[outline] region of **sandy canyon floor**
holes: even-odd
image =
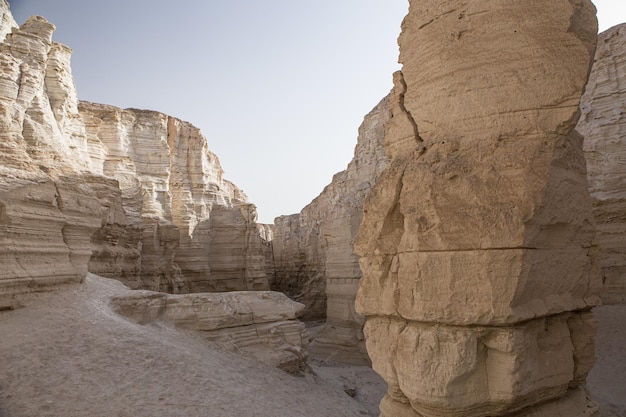
[[[109,308],[108,299],[128,290],[119,282],[90,275],[85,282],[62,291],[29,295],[21,309],[0,312],[0,417],[92,416],[147,417],[165,416],[244,417],[327,417],[378,416],[377,405],[386,390],[384,382],[369,368],[324,362],[313,357],[310,361],[311,371],[304,376],[295,376],[208,344],[192,332],[184,332],[159,324],[141,326],[120,317]],[[589,378],[589,389],[602,405],[602,417],[626,417],[626,305],[597,307],[596,314],[600,322],[597,347],[598,362]]]

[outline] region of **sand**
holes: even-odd
[[[117,281],[89,275],[84,284],[71,286],[61,291],[29,295],[24,300],[24,308],[0,312],[0,417],[70,417],[75,416],[162,417],[327,417],[378,416],[377,405],[386,388],[384,382],[368,367],[351,366],[311,359],[311,372],[304,376],[295,376],[209,345],[191,333],[182,332],[161,324],[137,325],[115,314],[108,306],[108,298],[128,290]],[[589,379],[589,388],[602,405],[602,417],[626,416],[626,306],[607,306],[596,309],[600,324],[598,339],[598,363]]]

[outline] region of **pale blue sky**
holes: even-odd
[[[364,116],[392,88],[391,75],[398,68],[396,40],[408,5],[408,0],[190,0],[176,2],[161,0],[9,0],[14,16],[20,25],[31,14],[42,15],[57,26],[53,39],[73,48],[72,67],[80,99],[120,106],[157,110],[188,121],[199,127],[207,138],[210,148],[220,158],[226,177],[242,188],[258,208],[260,221],[271,223],[276,216],[298,212],[322,191],[335,173],[344,169],[352,157],[359,126]],[[596,0],[601,30],[626,21],[626,0]]]

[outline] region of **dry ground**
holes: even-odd
[[[209,346],[190,333],[184,333],[162,325],[140,326],[126,320],[109,309],[107,299],[126,290],[118,281],[89,276],[84,284],[73,286],[58,292],[32,295],[25,300],[25,308],[0,313],[0,417],[84,417],[88,416],[125,417],[194,417],[377,417],[376,405],[386,390],[384,382],[368,368],[311,360],[312,373],[304,377],[293,376],[284,372]],[[601,323],[598,338],[598,364],[589,379],[590,390],[603,404],[603,417],[615,416],[626,417],[626,306],[607,306],[596,309]]]
[[[126,289],[116,281],[90,276],[84,284],[53,293],[34,295],[27,300],[25,308],[0,313],[0,417],[82,417],[92,416],[121,417],[193,417],[252,417],[369,416],[368,410],[336,386],[318,376],[296,377],[230,353],[211,348],[194,337],[165,326],[153,325],[139,326],[111,312],[106,299]]]

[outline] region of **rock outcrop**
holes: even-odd
[[[363,274],[357,297],[357,312],[366,316],[365,336],[374,369],[388,382],[389,391],[380,405],[383,417],[490,416],[502,415],[563,416],[593,415],[594,407],[581,387],[593,362],[594,321],[589,309],[598,303],[599,279],[592,243],[595,231],[582,148],[583,138],[574,129],[579,116],[578,104],[586,83],[595,48],[597,26],[594,7],[589,1],[545,0],[530,2],[479,2],[412,0],[399,37],[401,70],[396,75],[391,101],[392,116],[384,139],[390,161],[364,205],[364,216],[355,244]]]
[[[624,70],[624,25],[619,25],[599,35],[595,62],[581,104],[582,115],[576,129],[585,136],[584,148],[591,193],[594,200],[594,214],[599,234],[597,239],[600,263],[602,267],[605,283],[603,302],[624,302],[626,291],[624,282],[626,251],[620,235],[624,232],[623,198],[615,197],[622,189],[620,157],[625,137],[623,115],[624,92],[620,90],[620,75]],[[335,182],[344,183],[346,171],[338,174],[324,192],[299,214],[279,217],[275,221],[274,253],[277,261],[273,286],[306,303],[305,318],[322,318],[327,311],[329,323],[328,327],[334,334],[338,328],[340,337],[327,337],[325,331],[312,345],[312,350],[321,355],[329,354],[338,359],[346,361],[359,361],[361,349],[352,349],[362,344],[354,343],[360,336],[358,331],[344,332],[344,326],[362,322],[359,314],[349,315],[343,326],[332,323],[335,317],[345,317],[347,302],[355,295],[356,287],[342,286],[341,297],[346,303],[341,302],[333,307],[330,300],[334,295],[326,275],[326,257],[348,256],[347,245],[336,245],[329,241],[335,232],[350,223],[346,219],[346,210],[336,209],[336,198],[329,198],[336,190]],[[381,123],[372,123],[371,116],[385,114],[377,112],[383,104],[390,111],[387,97],[365,119],[357,147],[365,140],[369,147],[377,147],[376,151],[359,156],[358,147],[353,164],[373,164],[363,158],[376,158],[382,167],[387,161],[386,155],[381,155],[384,139]],[[398,105],[394,112],[396,119],[393,124],[387,126],[388,135],[395,141],[388,144],[392,151],[406,141],[411,142],[415,129],[410,120],[399,123],[406,116]],[[341,197],[348,201],[351,191],[357,203],[349,207],[356,213],[361,209],[363,195],[355,188]],[[337,228],[326,228],[329,233],[319,233],[324,224],[332,224]],[[374,183],[381,170],[373,171],[369,182]],[[360,269],[352,269],[354,278],[361,275]],[[329,306],[324,304],[328,296]],[[393,94],[399,94],[398,88]]]
[[[304,324],[296,319],[305,306],[293,301],[283,294],[267,291],[190,294],[173,295],[155,292],[138,290],[113,297],[110,302],[114,310],[119,314],[138,324],[147,324],[162,323],[182,329],[200,332],[202,338],[231,351],[245,354],[267,364],[279,367],[290,372],[297,373],[305,371],[306,351],[308,337]]]
[[[353,254],[353,244],[362,216],[363,201],[388,161],[383,146],[385,124],[389,119],[389,98],[384,98],[365,118],[360,128],[353,160],[349,163],[347,169],[335,175],[332,181],[317,198],[296,215],[278,217],[275,221],[273,247],[275,270],[272,288],[283,291],[307,306],[305,318],[327,318],[324,327],[311,345],[311,350],[321,357],[347,362],[364,363],[368,361],[362,331],[364,319],[354,311],[354,301],[361,273],[357,256]]]
[[[63,94],[61,90],[68,78],[59,70],[67,48],[50,41],[55,27],[40,17],[31,17],[19,28],[13,26],[0,46],[0,296],[0,304],[11,306],[13,295],[44,287],[83,280],[87,272],[87,263],[91,255],[91,237],[101,225],[101,212],[100,203],[93,187],[107,187],[112,185],[112,179],[91,175],[88,170],[91,166],[87,144],[75,133],[81,128],[74,122],[79,118],[73,94]],[[2,33],[7,31],[5,23],[13,24],[6,2],[2,1],[0,7],[3,16]]]
[[[256,224],[256,209],[238,187],[223,178],[223,171],[216,155],[209,151],[206,139],[197,128],[190,124],[158,112],[132,109],[123,110],[112,106],[81,102],[79,108],[85,123],[88,139],[98,151],[98,156],[102,163],[102,174],[118,180],[132,236],[138,235],[134,230],[140,229],[141,263],[138,275],[135,263],[130,263],[127,269],[110,268],[119,258],[117,251],[103,251],[92,258],[91,270],[103,276],[126,277],[123,281],[132,287],[171,292],[189,292],[255,290],[265,290],[269,288],[266,272],[266,255],[270,250],[267,227]]]
[[[2,304],[11,305],[14,295],[61,283],[82,281],[88,271],[122,280],[131,287],[171,292],[265,290],[269,288],[267,270],[271,265],[270,228],[256,223],[256,210],[241,190],[225,179],[218,158],[208,150],[207,141],[197,128],[186,122],[157,112],[119,108],[78,101],[70,66],[71,49],[52,41],[53,25],[41,17],[31,17],[18,29],[5,1],[1,0],[0,52],[0,293]]]
[[[597,241],[599,248],[599,260],[602,270],[604,285],[602,297],[604,303],[626,302],[626,240],[623,236],[626,232],[626,86],[623,82],[626,78],[626,24],[621,24],[599,34],[595,60],[587,87],[581,103],[582,116],[577,125],[577,130],[585,137],[584,146],[591,195],[594,200],[594,214],[598,230]]]

